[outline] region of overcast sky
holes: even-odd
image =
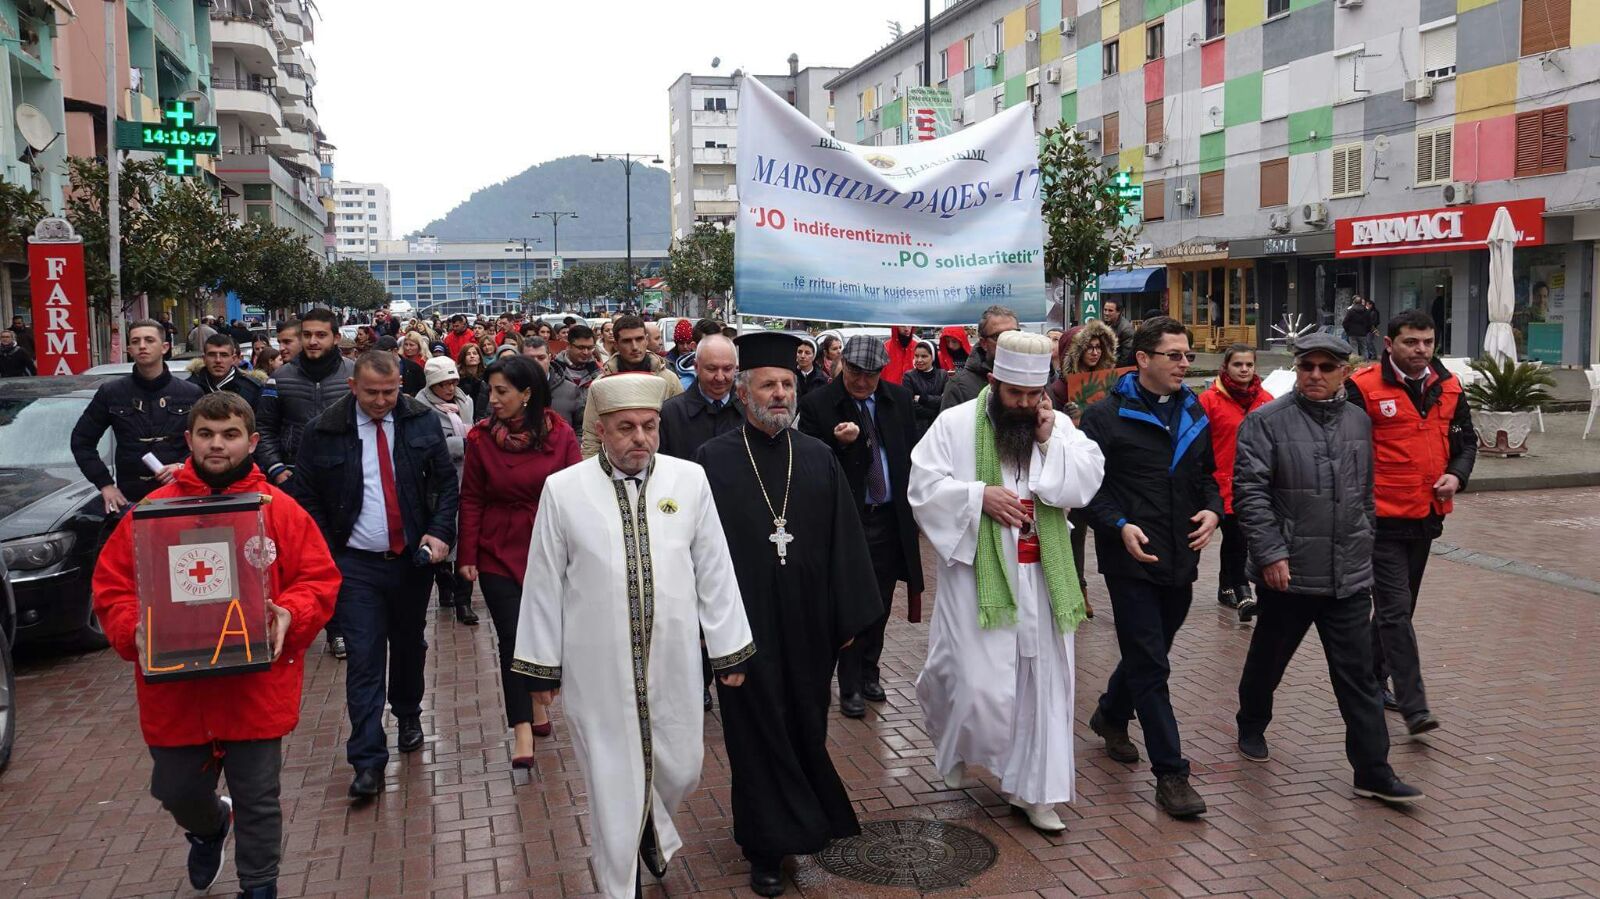
[[[922,17],[921,0],[809,0],[799,5],[758,0],[322,0],[312,53],[319,73],[314,95],[323,129],[336,148],[336,178],[385,183],[392,191],[395,237],[419,228],[481,189],[552,157],[599,152],[666,152],[668,132],[667,88],[683,71],[710,74],[712,57],[721,57],[720,72],[782,73],[791,52],[805,65],[852,66],[889,41],[886,19],[900,19],[910,30]]]

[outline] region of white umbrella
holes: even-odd
[[[1488,304],[1489,325],[1485,335],[1484,354],[1493,359],[1517,362],[1516,344],[1510,323],[1514,310],[1514,299],[1512,254],[1518,236],[1510,212],[1502,205],[1496,212],[1487,241],[1490,254],[1489,280],[1487,300]]]

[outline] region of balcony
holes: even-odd
[[[214,49],[231,50],[250,70],[263,73],[273,71],[277,64],[277,45],[267,25],[258,18],[232,17],[219,15],[220,6],[213,8],[211,28],[212,45]]]
[[[737,187],[731,185],[720,189],[698,188],[694,189],[694,200],[696,204],[705,203],[738,203]]]
[[[283,103],[285,125],[293,130],[309,133],[315,133],[320,126],[316,109],[302,100],[292,99]]]
[[[232,115],[238,117],[252,130],[268,134],[278,131],[284,124],[283,112],[270,79],[243,81],[228,79],[214,79],[212,85],[218,117]]]
[[[697,147],[692,149],[691,159],[694,165],[736,165],[736,150],[732,148],[713,148]]]

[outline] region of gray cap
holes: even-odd
[[[1313,352],[1325,352],[1341,360],[1346,360],[1352,353],[1352,348],[1344,341],[1326,332],[1318,332],[1296,338],[1295,343],[1294,356],[1298,358]]]
[[[843,361],[860,370],[871,373],[881,371],[888,363],[888,354],[883,340],[864,335],[852,336],[845,344],[842,353]]]

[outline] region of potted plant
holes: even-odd
[[[1514,456],[1526,453],[1526,441],[1533,428],[1534,412],[1550,402],[1551,398],[1546,389],[1555,385],[1554,377],[1538,364],[1486,357],[1469,363],[1480,378],[1465,388],[1465,396],[1474,410],[1474,421],[1480,451],[1498,456]]]

